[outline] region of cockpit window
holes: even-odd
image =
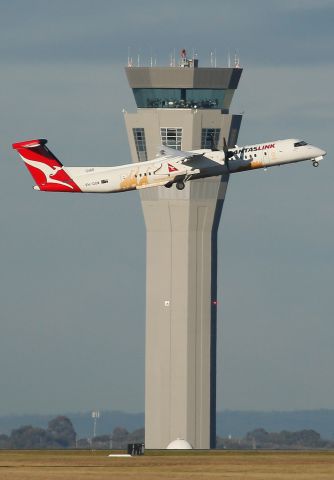
[[[294,147],[304,146],[307,145],[307,142],[303,141],[299,141],[299,142],[294,143]]]

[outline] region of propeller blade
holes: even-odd
[[[224,136],[223,141],[223,151],[225,155],[226,156],[227,156],[228,150],[227,141],[226,143],[226,139]]]
[[[229,150],[227,144],[225,136],[223,139],[223,150],[225,157],[227,160],[233,156],[234,154],[235,153]]]

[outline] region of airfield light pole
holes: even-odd
[[[95,438],[96,434],[96,430],[97,420],[100,416],[100,412],[98,411],[92,411],[93,427],[93,438]]]
[[[216,396],[217,272],[217,233],[228,181],[228,175],[195,180],[187,183],[184,189],[159,187],[140,191],[147,233],[146,264],[146,349],[145,372],[145,446],[149,449],[163,449],[176,438],[184,438],[196,449],[214,448],[216,433]],[[216,146],[223,150],[224,137],[230,147],[236,145],[242,116],[229,113],[230,105],[242,72],[241,68],[199,68],[197,58],[188,59],[185,50],[181,51],[179,66],[172,62],[170,67],[135,67],[130,62],[125,71],[138,108],[135,113],[124,113],[129,143],[133,162],[155,159],[158,145],[163,144],[176,149],[191,150]]]

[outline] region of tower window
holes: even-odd
[[[161,143],[166,146],[172,148],[177,149],[181,149],[182,141],[182,128],[161,128],[160,131],[161,139]]]
[[[203,109],[228,109],[233,95],[233,90],[215,89],[191,88],[134,88],[133,91],[136,103],[138,108],[185,108],[190,109],[194,108]]]
[[[147,161],[147,155],[146,144],[144,128],[133,128],[133,131],[136,148],[138,158],[138,162]]]
[[[213,146],[212,145],[218,146],[220,134],[220,128],[204,128],[202,129],[201,140],[201,148],[205,149],[209,149]]]

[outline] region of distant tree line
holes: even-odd
[[[10,435],[0,434],[0,449],[65,449],[69,448],[90,449],[127,449],[128,443],[144,443],[145,432],[143,427],[130,433],[125,427],[116,427],[110,435],[102,435],[91,438],[83,438],[77,439],[77,435],[70,419],[64,416],[58,416],[50,421],[46,429],[28,425],[12,430]],[[293,432],[284,430],[278,433],[274,432],[269,432],[262,428],[258,428],[247,433],[244,438],[225,438],[217,437],[217,449],[247,450],[252,449],[334,449],[334,442],[322,439],[319,433],[313,430],[304,430]]]
[[[17,429],[12,430],[11,435],[0,435],[0,448],[5,449],[36,449],[53,448],[58,449],[71,448],[75,447],[76,441],[76,433],[70,420],[67,417],[59,416],[49,422],[47,429],[40,428],[29,425],[23,426]]]
[[[293,432],[283,430],[279,433],[275,432],[268,432],[261,428],[259,428],[247,433],[245,437],[241,439],[223,438],[217,437],[217,449],[231,449],[236,450],[243,449],[247,450],[252,449],[261,449],[276,450],[280,449],[284,450],[293,449],[334,449],[334,442],[325,440],[322,439],[319,433],[313,430],[304,430]]]
[[[64,416],[59,416],[49,421],[47,429],[26,425],[12,430],[11,435],[0,434],[0,449],[65,449],[69,448],[94,449],[127,449],[128,443],[144,443],[144,428],[136,430],[131,433],[122,427],[116,427],[110,435],[103,435],[90,438],[84,438],[78,439],[72,423],[70,419]]]

